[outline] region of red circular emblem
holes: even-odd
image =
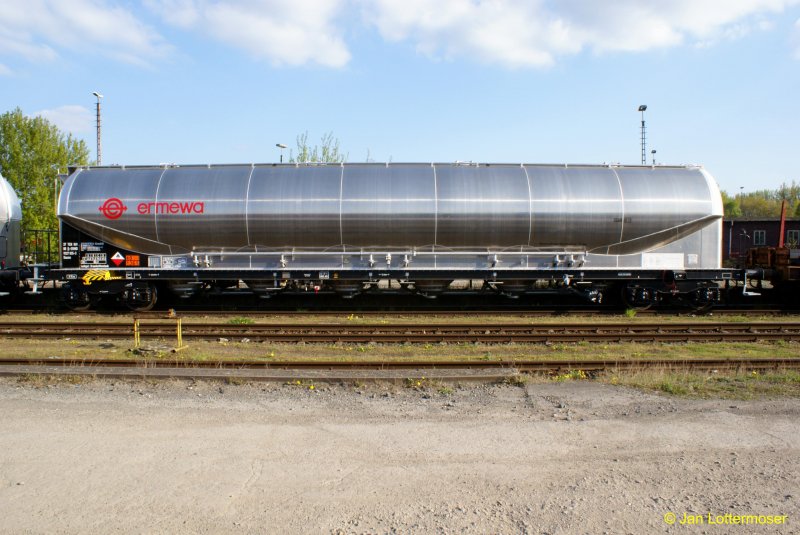
[[[119,198],[109,198],[99,207],[99,211],[102,212],[105,217],[109,219],[117,219],[128,209]]]

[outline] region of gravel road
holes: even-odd
[[[149,383],[98,380],[84,384],[39,386],[10,379],[0,379],[0,531],[4,533],[543,533],[800,533],[800,400],[733,401],[676,399],[588,381],[524,385],[473,385],[419,390],[398,385],[337,386],[237,385],[178,382]],[[728,515],[786,515],[785,524],[735,525]],[[680,525],[683,518],[703,521],[702,525]],[[667,513],[677,514],[675,526],[665,523]]]

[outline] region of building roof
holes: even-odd
[[[726,218],[723,221],[726,223],[734,222],[732,223],[779,223],[781,218],[777,217],[759,217],[757,218],[736,218],[732,219]],[[788,217],[784,220],[788,223],[800,223],[800,218],[791,217],[791,218]]]

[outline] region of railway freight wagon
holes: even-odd
[[[20,201],[11,185],[0,175],[0,295],[4,296],[16,289],[20,279],[20,229],[22,214]]]
[[[720,269],[722,202],[714,179],[701,167],[483,164],[391,164],[280,164],[77,168],[66,179],[59,200],[62,265],[49,276],[64,281],[66,303],[73,308],[89,307],[94,296],[116,295],[134,310],[152,307],[159,292],[170,291],[184,298],[213,289],[245,290],[264,298],[283,292],[336,293],[349,298],[364,292],[409,292],[431,297],[463,287],[515,297],[544,290],[583,295],[592,302],[619,295],[631,306],[646,307],[672,298],[705,307],[719,298],[718,281],[733,277],[731,271]]]

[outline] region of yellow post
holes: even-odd
[[[177,346],[171,351],[176,352],[187,348],[188,346],[184,345],[182,339],[182,318],[176,318],[176,326],[177,342]]]
[[[135,317],[134,322],[133,328],[134,334],[134,347],[136,348],[140,347],[140,326],[139,319]]]

